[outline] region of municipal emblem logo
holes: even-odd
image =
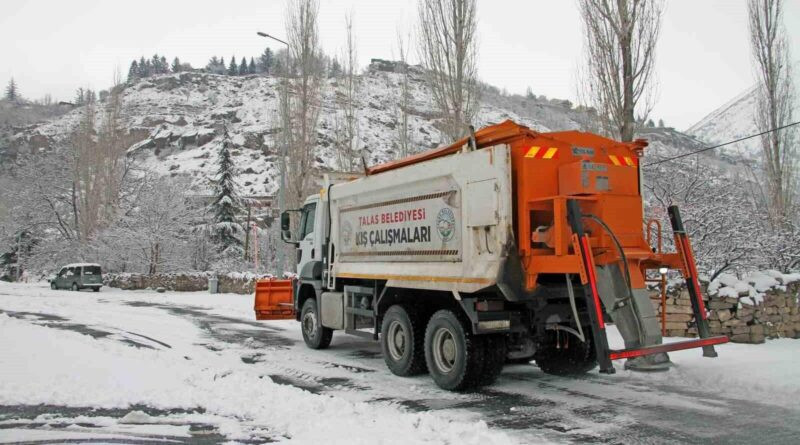
[[[343,224],[342,231],[342,238],[345,244],[348,245],[350,244],[353,237],[353,229],[349,221],[345,221]]]
[[[443,242],[447,242],[454,238],[455,232],[455,217],[453,212],[449,207],[444,207],[439,212],[437,216],[436,223],[437,230]]]

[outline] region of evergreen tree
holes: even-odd
[[[87,102],[85,98],[86,94],[85,90],[81,87],[76,90],[76,96],[74,100],[75,105],[79,105],[77,106],[83,105]]]
[[[160,61],[160,69],[161,69],[160,73],[169,73],[169,65],[165,56],[161,56]]]
[[[273,53],[270,48],[266,48],[263,54],[259,58],[259,67],[258,65],[259,72],[270,74],[272,70],[274,63],[274,57]]]
[[[148,68],[147,67],[148,60],[147,62],[143,56],[141,56],[138,66],[138,76],[139,78],[143,78],[149,76]]]
[[[232,56],[228,69],[228,75],[235,76],[238,74],[238,69],[237,64],[235,58],[235,56]]]
[[[12,76],[6,88],[5,94],[5,98],[10,101],[14,102],[19,99],[18,87]]]
[[[663,119],[659,119],[658,123],[658,127],[662,128],[664,127],[664,123]]]
[[[236,216],[239,210],[239,203],[235,189],[234,174],[234,167],[230,151],[230,141],[226,128],[219,153],[217,175],[215,185],[215,199],[211,206],[214,219],[212,238],[218,246],[220,251],[241,247],[241,241],[238,236],[243,229],[236,221]]]
[[[136,60],[133,60],[130,66],[128,74],[128,82],[130,83],[136,80],[139,76],[139,66]]]
[[[176,72],[175,73],[182,71],[182,69],[180,61],[178,57],[175,57],[172,64],[172,72]]]
[[[257,71],[255,62],[252,56],[251,58],[248,69],[248,73],[251,74],[256,74]]]
[[[161,73],[161,69],[160,64],[161,64],[160,57],[156,54],[154,54],[151,59],[151,70],[150,75],[154,75],[159,74]]]
[[[245,57],[243,57],[239,66],[238,73],[240,75],[244,75],[248,74],[248,65]]]

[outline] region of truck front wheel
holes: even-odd
[[[400,376],[409,376],[419,374],[425,371],[425,358],[424,349],[425,329],[424,320],[412,306],[394,305],[388,309],[383,318],[380,338],[383,355],[387,366],[393,374]]]
[[[484,370],[485,348],[484,338],[473,336],[466,323],[450,310],[445,309],[435,312],[428,323],[425,336],[425,357],[429,372],[435,383],[440,387],[447,390],[466,390],[484,383],[481,378]]]
[[[304,302],[301,312],[301,327],[303,338],[307,346],[313,349],[324,349],[329,346],[332,338],[333,331],[329,328],[323,327],[321,324],[316,299],[310,298]]]

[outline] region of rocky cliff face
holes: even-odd
[[[184,175],[192,178],[192,187],[197,194],[206,193],[214,174],[221,125],[226,124],[236,149],[233,156],[238,169],[237,178],[242,195],[272,195],[276,189],[276,139],[279,133],[278,104],[279,78],[257,75],[236,77],[195,72],[188,72],[151,77],[126,86],[123,94],[125,123],[136,142],[127,151],[146,168],[164,175]],[[359,141],[368,154],[368,163],[373,164],[398,158],[399,85],[401,78],[393,62],[376,60],[360,77],[358,99]],[[495,88],[486,87],[475,127],[511,119],[539,130],[578,129],[586,118],[586,112],[576,110],[566,101],[501,95]],[[424,84],[421,72],[415,68],[410,75],[411,105],[409,112],[411,146],[418,151],[438,146],[445,141],[437,126],[431,95]],[[47,122],[18,129],[12,137],[10,144],[16,152],[56,149],[63,144],[85,111],[80,107]],[[324,85],[318,135],[316,166],[322,169],[335,169],[334,137],[335,121],[340,108],[337,104],[337,79],[327,79]]]
[[[255,75],[235,77],[196,72],[187,72],[150,77],[125,86],[123,95],[125,124],[136,142],[127,152],[144,167],[163,175],[183,175],[191,178],[193,193],[207,194],[214,176],[221,126],[225,124],[236,148],[233,153],[240,191],[243,195],[262,196],[275,194],[278,170],[276,143],[280,128],[277,109],[279,78]],[[365,149],[370,165],[398,158],[399,87],[401,80],[396,63],[375,59],[359,78],[358,111],[358,139]],[[475,124],[476,128],[510,119],[541,131],[554,131],[592,128],[592,116],[588,110],[574,107],[564,100],[501,94],[496,88],[484,85],[481,106]],[[410,78],[411,104],[409,111],[412,147],[418,151],[441,145],[445,140],[437,127],[437,118],[430,91],[426,88],[421,70],[412,66]],[[57,149],[64,142],[85,111],[80,107],[42,124],[20,128],[10,140],[17,151]],[[321,169],[337,169],[334,139],[337,113],[341,112],[337,102],[337,79],[327,79],[324,86],[317,139],[316,166]],[[647,155],[665,156],[701,146],[696,139],[671,129],[643,129],[641,136],[654,141]]]

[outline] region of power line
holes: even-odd
[[[689,156],[702,152],[718,148],[753,138],[773,132],[779,131],[792,126],[800,124],[800,120],[783,126],[747,136],[734,140],[717,145],[703,148],[698,150],[653,162],[643,165],[643,168],[652,166]]]

